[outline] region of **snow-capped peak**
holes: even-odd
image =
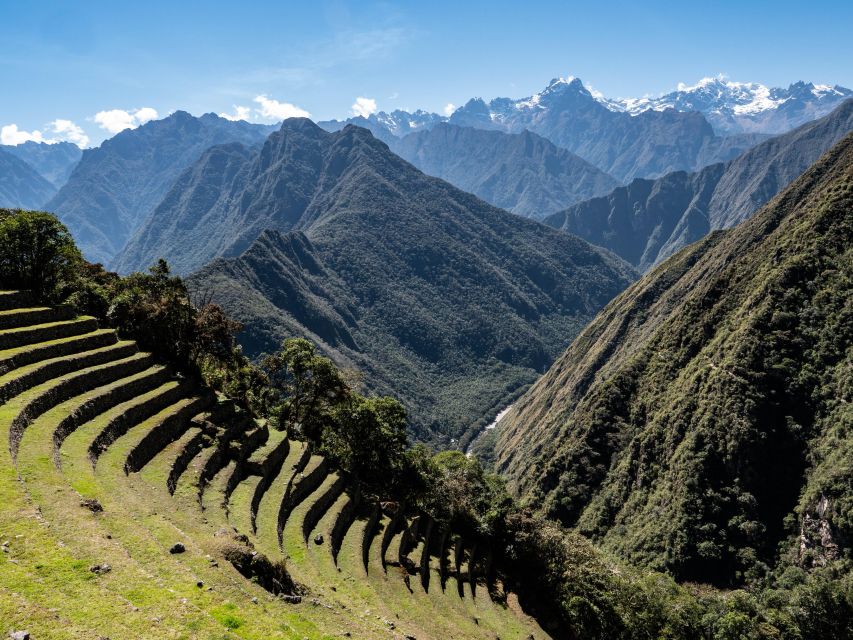
[[[671,108],[681,111],[698,111],[704,114],[719,131],[726,133],[745,131],[779,132],[788,128],[798,120],[782,117],[778,126],[768,122],[780,108],[790,102],[810,106],[802,113],[812,113],[814,118],[827,113],[842,100],[853,95],[851,91],[842,87],[799,82],[791,84],[788,88],[770,88],[760,83],[732,81],[722,74],[702,78],[694,84],[678,83],[676,91],[653,97],[607,99],[596,93],[595,98],[610,110],[636,115],[648,110],[663,110]],[[761,119],[763,123],[755,123],[755,119]]]

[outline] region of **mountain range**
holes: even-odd
[[[640,565],[668,571],[678,579],[730,586],[762,578],[778,563],[810,568],[848,557],[852,538],[850,464],[853,454],[851,403],[853,254],[853,137],[851,133],[758,213],[732,230],[715,232],[667,260],[609,304],[498,425],[497,467],[511,479],[511,487],[538,509],[588,535],[608,549]]]
[[[826,115],[846,100],[853,97],[853,90],[838,86],[820,85],[799,81],[786,88],[770,88],[762,84],[734,82],[721,77],[703,79],[693,86],[680,84],[677,90],[658,97],[615,99],[598,98],[610,109],[635,115],[650,110],[674,109],[682,112],[697,111],[703,114],[720,135],[751,133],[781,134],[809,121]]]
[[[522,216],[540,219],[579,201],[608,193],[619,184],[616,180],[574,154],[529,131],[514,134],[463,127],[441,123],[431,128],[399,138],[386,140],[393,151],[429,175],[438,177],[495,205]]]
[[[149,122],[137,128],[122,131],[96,148],[86,150],[65,184],[43,207],[57,214],[70,230],[85,256],[92,261],[108,264],[160,201],[179,174],[211,146],[231,142],[260,145],[274,127],[227,120],[210,113],[197,118],[178,110],[166,118]]]
[[[542,92],[525,99],[496,98],[487,103],[480,98],[473,99],[452,113],[447,122],[454,125],[514,133],[530,131],[575,154],[623,183],[637,177],[656,177],[674,170],[696,170],[710,163],[731,159],[764,138],[760,133],[720,137],[700,113],[682,113],[674,110],[660,111],[649,110],[636,116],[612,110],[603,104],[577,78],[553,79]],[[367,126],[381,138],[397,134],[383,124],[387,119],[386,114],[380,113],[346,122]],[[426,129],[436,125],[436,121],[420,117],[417,123]],[[331,131],[344,123],[333,121],[320,124]]]
[[[823,154],[853,129],[853,100],[848,100],[827,116],[759,144],[728,163],[711,165],[696,173],[674,172],[656,180],[637,179],[627,186],[618,188],[608,195],[585,201],[547,218],[546,223],[578,235],[593,243],[610,249],[641,270],[647,269],[691,242],[697,241],[712,230],[732,227],[744,220],[796,178]]]
[[[364,129],[352,126],[331,134],[305,119],[290,119],[257,150],[236,143],[210,149],[182,175],[117,261],[124,270],[142,268],[162,255],[182,274],[198,270],[188,281],[201,297],[210,296],[247,327],[239,339],[251,357],[274,350],[289,335],[307,335],[344,366],[361,370],[373,391],[393,394],[404,402],[422,439],[464,438],[537,377],[599,308],[637,277],[633,269],[619,258],[576,237],[498,209],[438,179],[424,175]]]
[[[0,148],[14,155],[27,163],[58,190],[68,179],[72,171],[82,156],[82,150],[75,144],[68,142],[45,143],[41,142],[27,141],[17,145],[4,145]]]
[[[55,192],[53,185],[49,182],[30,165],[8,151],[6,147],[0,146],[0,207],[11,208],[40,208]]]

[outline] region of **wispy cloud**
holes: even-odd
[[[363,97],[357,97],[351,108],[353,115],[366,118],[370,115],[378,111],[377,103],[375,99]]]
[[[126,129],[131,129],[139,126],[158,117],[158,113],[154,108],[148,107],[141,107],[143,108],[129,110],[115,109],[107,110],[98,112],[93,119],[101,128],[113,134],[116,134]]]
[[[451,103],[447,103],[443,109],[444,114],[449,117],[456,109],[455,105]]]
[[[282,64],[276,66],[266,65],[244,71],[238,76],[230,78],[226,84],[235,87],[260,87],[278,84],[294,88],[322,84],[327,71],[357,63],[388,58],[396,54],[401,47],[411,41],[414,32],[399,25],[362,30],[346,28],[339,30],[330,37],[316,42],[283,60]],[[238,89],[235,94],[241,93]]]
[[[44,131],[38,130],[29,131],[23,130],[13,123],[0,128],[0,143],[7,145],[17,145],[29,141],[51,144],[65,141],[74,143],[81,147],[86,147],[89,143],[89,137],[81,127],[70,120],[64,119],[56,119],[45,126]]]

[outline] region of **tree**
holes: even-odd
[[[268,402],[271,406],[269,413],[280,429],[297,429],[307,439],[316,444],[321,443],[323,432],[331,419],[330,410],[348,396],[349,390],[340,372],[331,360],[316,353],[315,345],[302,338],[291,338],[285,340],[280,351],[262,360],[261,369],[268,375],[271,397]]]
[[[32,291],[38,299],[53,302],[60,285],[74,279],[78,267],[82,261],[82,257],[66,227],[54,216],[46,212],[0,209],[0,279],[5,287]]]
[[[172,276],[167,262],[161,259],[151,269],[149,274],[135,273],[121,279],[116,283],[108,313],[108,319],[123,335],[135,339],[143,349],[155,352],[183,368],[189,366],[195,332],[196,310],[190,302],[185,284],[178,276]]]
[[[334,419],[324,433],[323,448],[326,453],[368,487],[387,492],[404,469],[407,444],[406,427],[407,421],[405,409],[398,401],[388,397],[364,397],[353,393],[346,401],[339,404],[334,411]]]

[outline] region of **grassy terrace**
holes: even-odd
[[[409,544],[408,566],[418,568],[425,552],[432,575],[427,581],[400,566],[399,550],[408,521],[395,531],[383,556],[383,537],[391,518],[383,514],[375,531],[367,526],[377,505],[358,500],[352,488],[300,442],[251,423],[243,434],[206,395],[89,318],[71,318],[66,311],[22,306],[26,298],[4,291],[0,295],[0,425],[9,445],[0,457],[0,543],[8,542],[0,556],[0,632],[26,628],[34,638],[328,638],[350,636],[360,638],[541,638],[547,636],[526,616],[491,601],[486,587],[457,589],[451,550],[450,572],[443,591],[434,535],[429,550],[422,526]],[[239,573],[221,554],[238,532],[271,560],[286,559],[288,570],[304,590],[301,603],[288,603]],[[126,473],[129,459],[143,464],[139,472]],[[175,542],[184,544],[184,553],[169,553]],[[254,432],[257,440],[251,443],[241,436]]]

